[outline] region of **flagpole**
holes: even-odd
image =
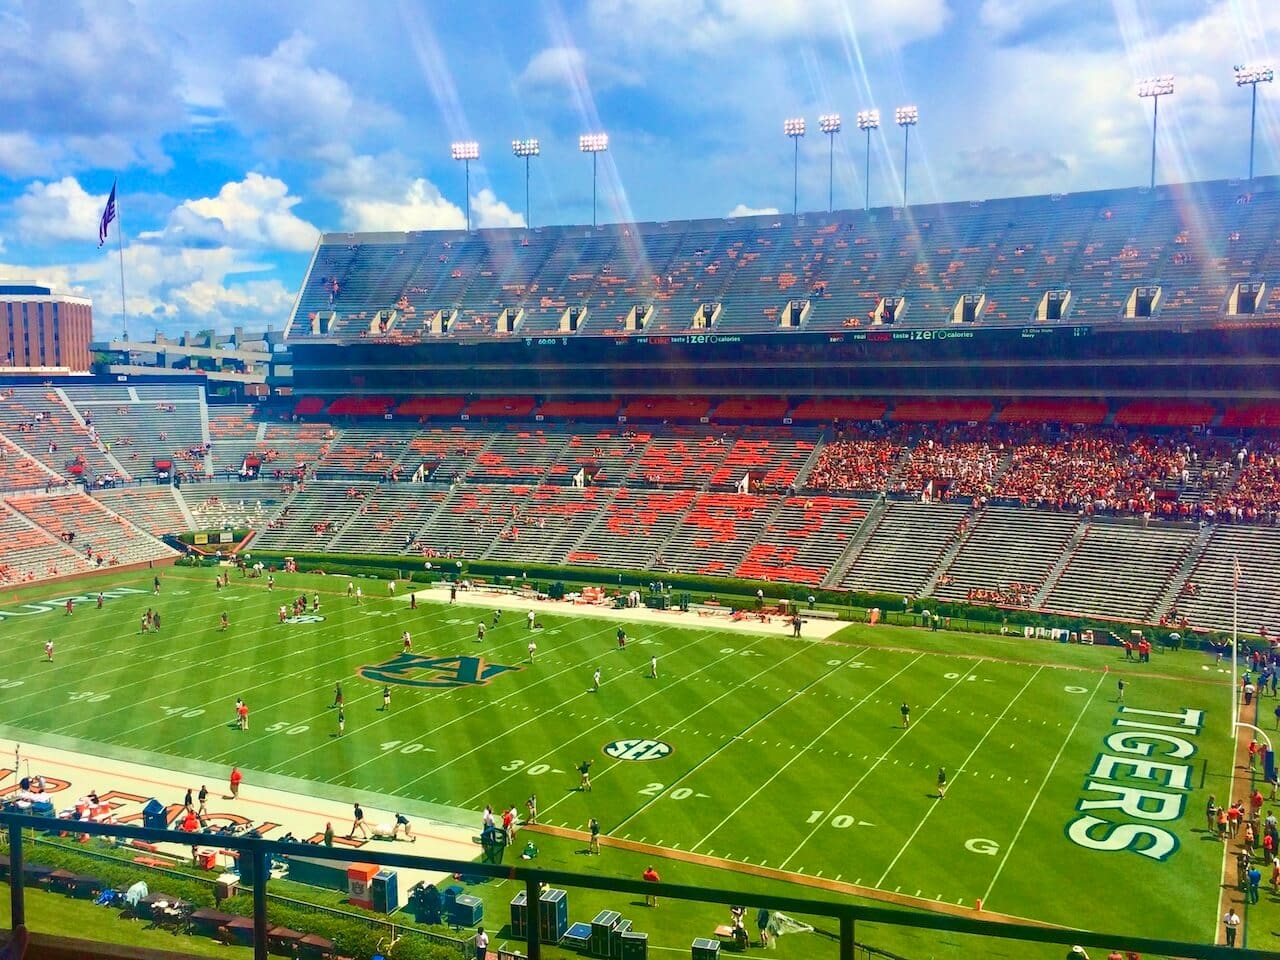
[[[115,217],[117,225],[117,232],[119,256],[120,281],[122,312],[122,340],[128,342],[127,323],[127,313],[125,293],[125,279],[123,257],[123,230],[122,221],[119,214],[119,202],[117,197],[115,212]]]
[[[1233,604],[1232,627],[1232,704],[1230,736],[1234,739],[1238,722],[1239,706],[1239,694],[1237,677],[1238,661],[1238,595],[1240,575],[1240,567],[1237,555],[1234,559],[1233,574]]]

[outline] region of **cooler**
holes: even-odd
[[[547,889],[541,893],[539,915],[539,940],[544,943],[558,943],[564,936],[568,928],[568,907],[566,890],[558,889]]]
[[[472,927],[482,923],[484,910],[483,903],[478,897],[465,894],[459,894],[456,899],[451,912],[451,920],[454,925],[464,927]]]
[[[610,955],[611,960],[619,960],[622,954],[622,937],[631,931],[632,921],[625,919],[621,919],[610,934]]]
[[[527,891],[521,889],[510,902],[510,925],[512,938],[527,939],[528,931],[528,918]]]
[[[695,938],[692,944],[692,960],[719,960],[721,945],[720,941],[706,938]]]
[[[225,873],[220,875],[216,878],[214,883],[215,889],[215,900],[220,901],[228,899],[236,895],[239,879],[238,875],[231,873]]]
[[[142,813],[144,828],[151,829],[166,830],[168,826],[165,806],[156,799],[152,797],[144,807]]]
[[[647,960],[647,933],[631,931],[625,931],[620,936],[620,960]]]
[[[592,931],[588,949],[588,956],[605,960],[610,957],[612,932],[621,919],[618,912],[610,910],[603,910],[596,915],[592,922]]]
[[[371,886],[371,896],[374,912],[390,914],[396,912],[400,906],[397,874],[394,870],[382,869],[373,878]]]
[[[441,893],[435,885],[428,885],[420,882],[412,888],[409,901],[409,907],[414,916],[417,923],[432,925],[442,923],[442,914]]]
[[[348,885],[347,890],[349,903],[368,909],[373,909],[371,886],[373,879],[379,871],[380,867],[370,864],[353,863],[348,865],[347,874]]]
[[[217,865],[217,851],[213,849],[198,849],[195,858],[196,865],[203,869],[210,870],[215,869]]]
[[[345,861],[287,855],[284,859],[288,867],[288,879],[310,885],[344,892],[348,890],[347,862]],[[250,859],[247,854],[242,859],[246,861]]]

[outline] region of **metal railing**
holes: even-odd
[[[453,874],[457,873],[524,882],[529,904],[539,904],[541,885],[589,889],[723,905],[735,904],[837,920],[840,960],[855,960],[859,951],[854,939],[855,923],[862,922],[1041,944],[1138,951],[1144,954],[1202,960],[1274,960],[1276,952],[1200,944],[1048,926],[1037,926],[887,907],[589,875],[521,866],[508,866],[384,852],[323,847],[325,859]],[[27,850],[23,830],[43,831],[65,829],[81,834],[190,846],[193,836],[188,833],[82,821],[69,821],[0,812],[0,824],[7,829],[10,848],[11,926],[25,924],[24,862]],[[244,836],[218,836],[219,845],[252,859],[254,940],[255,960],[268,960],[267,890],[271,856],[315,854],[316,846]],[[536,912],[528,924],[527,951],[528,960],[542,960]]]

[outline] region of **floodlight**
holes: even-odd
[[[872,109],[859,111],[856,116],[857,125],[859,130],[868,131],[874,129],[878,129],[880,124],[880,114],[878,109]]]
[[[594,153],[606,151],[608,148],[608,135],[605,133],[582,134],[579,139],[580,151],[588,153]]]
[[[828,134],[832,134],[840,132],[841,128],[841,116],[838,114],[824,114],[819,117],[819,125],[821,132]]]
[[[904,126],[917,125],[919,117],[918,107],[913,105],[898,107],[895,111],[895,121],[897,125]]]
[[[540,155],[540,143],[538,139],[534,138],[528,138],[524,139],[517,139],[512,141],[512,151],[515,156],[525,158]]]
[[[1145,78],[1137,81],[1137,91],[1139,97],[1148,98],[1170,95],[1174,92],[1174,74]]]
[[[784,119],[784,134],[789,137],[804,137],[806,130],[806,121],[801,117]]]
[[[479,149],[478,142],[474,141],[465,141],[463,142],[456,142],[451,145],[451,153],[452,159],[466,161],[478,159],[479,155]]]
[[[1272,82],[1274,78],[1274,71],[1268,63],[1249,66],[1236,65],[1234,68],[1236,83],[1240,86],[1255,84],[1261,82]]]

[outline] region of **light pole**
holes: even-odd
[[[1254,174],[1254,158],[1257,92],[1257,84],[1261,82],[1273,82],[1274,72],[1270,65],[1243,66],[1238,65],[1234,67],[1237,86],[1251,85],[1252,89],[1248,176],[1251,182]]]
[[[865,132],[866,136],[865,166],[864,173],[864,210],[869,210],[869,168],[871,132],[879,128],[880,122],[880,114],[877,108],[857,112],[856,119],[858,129]]]
[[[903,197],[903,208],[907,207],[908,191],[909,131],[912,126],[917,125],[919,116],[918,107],[914,105],[898,107],[895,112],[895,121],[904,131]]]
[[[594,228],[597,224],[597,154],[608,149],[608,136],[605,132],[580,135],[580,151],[592,154],[593,180],[593,213],[592,224]]]
[[[464,163],[465,179],[465,191],[466,201],[465,206],[466,228],[469,233],[471,228],[469,178],[469,164],[471,160],[478,159],[479,155],[478,143],[474,141],[467,141],[463,142],[456,142],[451,145],[451,158],[456,161],[460,160]]]
[[[1174,75],[1163,75],[1138,81],[1138,97],[1153,99],[1153,121],[1151,155],[1150,188],[1154,190],[1156,162],[1156,152],[1158,117],[1158,104],[1160,96],[1171,95],[1174,90]]]
[[[526,212],[526,229],[531,229],[530,182],[530,158],[540,155],[540,144],[538,139],[534,138],[512,140],[512,151],[514,156],[524,158],[525,162]]]
[[[841,116],[837,114],[824,114],[819,117],[819,125],[821,132],[827,134],[829,139],[829,212],[833,212],[833,172],[834,136],[841,131]]]
[[[793,216],[798,215],[798,148],[800,139],[805,135],[806,125],[804,118],[789,118],[784,121],[784,134],[793,140],[794,147],[793,164]]]

